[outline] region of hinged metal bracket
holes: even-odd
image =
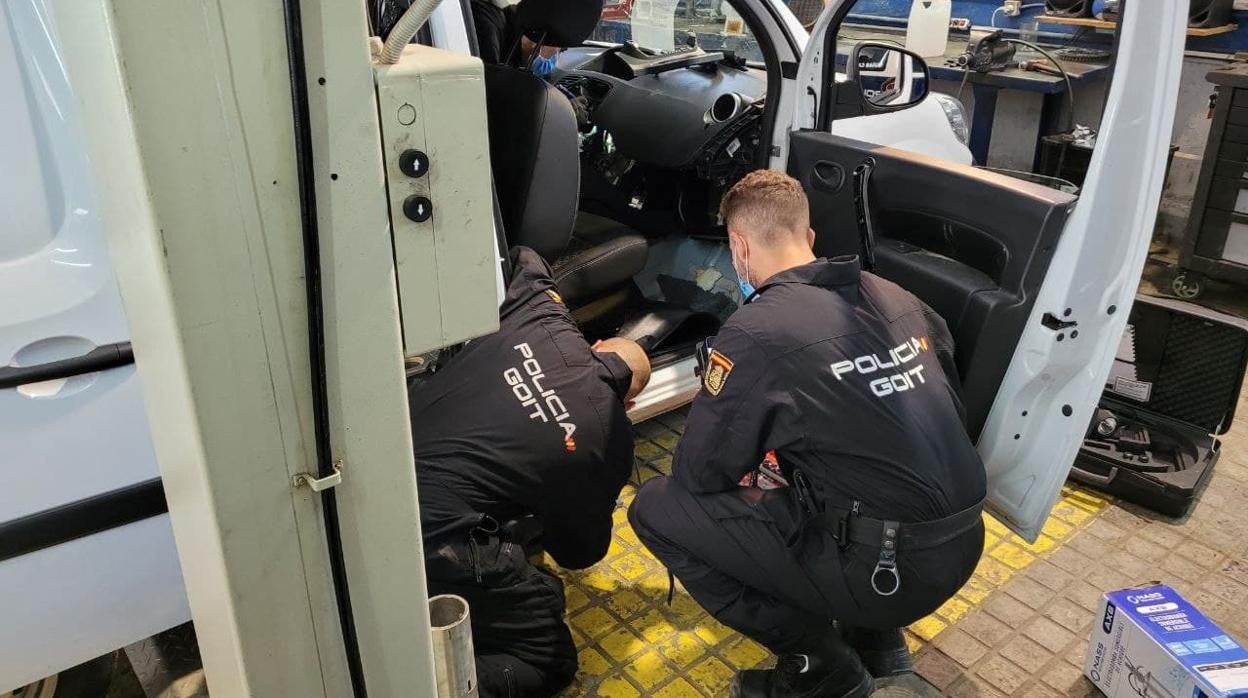
[[[335,462],[333,466],[334,472],[330,475],[322,478],[318,478],[310,473],[301,473],[295,474],[292,478],[293,484],[296,488],[306,486],[315,492],[321,492],[337,486],[342,483],[342,463],[340,460]]]
[[[1065,319],[1061,319],[1052,313],[1045,313],[1042,318],[1042,325],[1051,330],[1056,331],[1060,331],[1077,326],[1077,321]],[[1063,317],[1068,317],[1069,310]]]

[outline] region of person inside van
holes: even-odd
[[[553,71],[559,49],[551,46],[538,46],[539,37],[531,38],[517,23],[517,8],[519,3],[514,0],[471,0],[472,16],[477,38],[479,58],[488,65],[509,65],[513,67],[527,67],[536,75],[544,78]]]
[[[537,541],[562,568],[582,569],[600,561],[608,550],[617,498],[633,467],[633,437],[625,407],[649,381],[650,365],[645,352],[633,341],[616,337],[590,345],[579,331],[551,278],[550,268],[535,251],[518,246],[511,253],[514,274],[502,306],[499,332],[470,342],[434,374],[408,388],[429,594],[459,594],[469,602],[481,697],[551,696],[571,682],[577,667],[577,652],[564,619],[565,602],[561,580],[527,560],[525,547]]]

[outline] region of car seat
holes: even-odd
[[[486,65],[485,80],[491,159],[505,237],[509,245],[524,245],[535,250],[552,265],[557,286],[569,308],[595,306],[601,313],[607,300],[626,301],[633,276],[644,268],[648,255],[647,239],[621,224],[603,218],[578,213],[580,176],[579,142],[576,117],[568,98],[553,86],[525,70],[497,65]],[[579,45],[590,35],[601,13],[601,0],[525,0],[517,7],[516,20],[523,33],[542,45],[564,47]]]

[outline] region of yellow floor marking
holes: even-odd
[[[984,556],[981,560],[974,573],[974,577],[979,577],[994,587],[999,587],[1006,583],[1014,575],[1014,570],[1008,566],[992,557]]]
[[[687,673],[691,682],[707,696],[725,696],[732,678],[736,671],[717,658],[711,657],[691,668]]]
[[[671,635],[666,639],[656,645],[663,656],[681,668],[686,667],[704,656],[707,652],[707,647],[693,632],[679,632]],[[765,655],[748,665],[755,666],[758,662],[766,658],[766,652],[753,643],[748,643],[757,651]],[[733,647],[725,651],[725,655],[732,659],[733,655]],[[751,652],[750,657],[756,656]]]
[[[937,609],[936,614],[951,624],[956,622],[969,613],[972,608],[972,604],[959,597],[955,596]]]
[[[755,643],[745,638],[741,638],[724,650],[723,654],[730,664],[741,670],[754,668],[769,658],[769,654],[767,650]]]
[[[648,693],[653,691],[656,687],[672,678],[675,674],[674,670],[656,650],[649,650],[641,655],[625,666],[625,672]]]
[[[958,593],[958,597],[966,600],[973,606],[977,605],[983,602],[994,589],[993,585],[983,578],[978,576],[973,576],[967,583]]]
[[[599,640],[599,646],[604,649],[608,657],[617,662],[623,662],[639,652],[646,647],[647,643],[628,628],[617,627]]]
[[[607,633],[617,623],[603,608],[593,607],[580,614],[570,617],[570,624],[584,636],[590,639],[595,639]]]
[[[984,551],[985,553],[991,548],[995,546],[1001,539],[999,536],[989,532],[985,532],[984,545]]]
[[[921,639],[930,642],[937,635],[947,627],[945,623],[935,616],[929,616],[920,620],[909,626],[910,630]]]
[[[600,677],[608,673],[614,666],[599,652],[591,647],[583,648],[578,654],[579,658],[579,671],[586,674]]]
[[[622,677],[612,677],[605,680],[598,688],[595,695],[604,698],[634,698],[643,695]]]
[[[630,589],[624,589],[608,597],[605,602],[608,608],[617,616],[623,618],[628,618],[645,609],[646,601],[637,593]]]
[[[685,679],[678,677],[676,680],[661,689],[654,694],[656,698],[686,698],[699,695],[701,693],[696,688]]]
[[[992,549],[989,553],[992,557],[1003,562],[1010,567],[1016,570],[1021,569],[1033,562],[1035,558],[1029,553],[1010,543],[1007,542],[999,544]]]
[[[1074,527],[1054,517],[1050,517],[1046,523],[1042,530],[1043,534],[1051,538],[1058,539],[1062,539],[1068,536],[1073,532]]]

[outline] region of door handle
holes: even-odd
[[[1118,470],[1118,466],[1112,466],[1106,475],[1098,475],[1076,465],[1071,467],[1077,477],[1089,483],[1102,487],[1107,487],[1115,480]]]
[[[838,193],[844,185],[846,180],[845,169],[839,164],[822,160],[815,163],[812,169],[812,185],[814,189],[828,193]]]
[[[871,205],[871,178],[877,164],[874,158],[868,156],[854,171],[854,195],[860,239],[861,257],[862,268],[867,271],[875,271],[874,259],[875,238],[876,234],[875,212]]]
[[[128,365],[134,362],[134,357],[130,342],[120,342],[100,346],[83,355],[61,360],[29,366],[9,367],[0,367],[0,389],[16,388],[24,385],[101,371]]]

